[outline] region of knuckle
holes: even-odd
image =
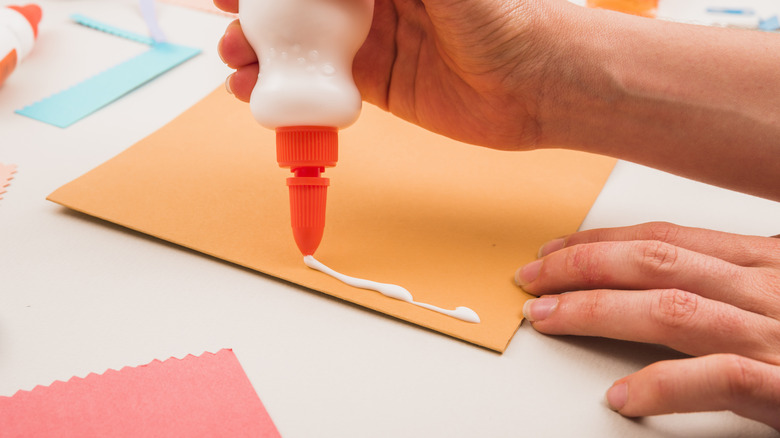
[[[745,357],[733,354],[727,354],[719,357],[720,368],[721,368],[727,381],[727,395],[732,399],[751,399],[756,393],[760,391],[763,385],[763,373],[755,366],[755,362]]]
[[[754,271],[756,274],[753,281],[753,288],[765,303],[765,307],[762,313],[773,317],[780,320],[780,270],[767,268],[758,268]]]
[[[675,269],[679,256],[677,247],[660,241],[644,241],[638,243],[639,247],[639,264],[640,268],[644,274],[652,276],[666,275],[670,273]]]
[[[604,296],[603,291],[600,290],[588,291],[586,303],[585,301],[583,309],[588,321],[597,321],[603,318],[605,312],[602,307],[602,303]]]
[[[598,262],[598,255],[594,245],[583,244],[574,246],[567,252],[564,262],[564,272],[570,278],[575,278],[585,282],[587,284],[593,284],[601,282],[604,276]]]
[[[658,395],[661,400],[673,400],[679,396],[679,386],[676,379],[671,375],[667,366],[668,362],[661,362],[659,363],[655,363],[649,367],[652,368],[656,378],[652,380],[654,388],[654,392]]]
[[[696,314],[699,303],[698,295],[677,289],[661,290],[655,305],[651,309],[653,319],[659,324],[666,327],[677,328],[689,324]]]
[[[644,224],[640,229],[638,235],[639,240],[659,241],[668,243],[676,241],[678,235],[680,231],[680,227],[674,224],[667,222],[662,222],[652,222]]]

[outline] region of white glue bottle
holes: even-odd
[[[260,65],[258,80],[250,99],[251,110],[256,120],[265,127],[276,130],[277,158],[280,166],[290,168],[295,176],[288,179],[293,235],[302,255],[312,255],[319,245],[324,231],[326,194],[329,180],[320,176],[324,169],[335,165],[338,157],[338,130],[353,124],[360,114],[362,99],[353,81],[352,60],[370,31],[374,0],[239,0],[239,17],[243,32],[257,55]]]
[[[18,6],[0,7],[0,85],[7,79],[17,66],[32,50],[37,34],[38,27],[42,14],[40,7],[31,4],[22,7]]]

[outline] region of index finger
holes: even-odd
[[[666,242],[672,245],[718,258],[737,265],[748,267],[780,267],[780,239],[757,236],[747,236],[698,228],[685,227],[663,222],[652,222],[633,226],[588,230],[575,233],[560,239],[549,242],[540,249],[540,257],[563,248],[580,244],[610,241],[630,241],[637,240]]]
[[[238,0],[214,0],[214,5],[225,12],[236,13],[238,12]]]

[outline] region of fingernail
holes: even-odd
[[[515,278],[516,283],[521,287],[533,281],[538,277],[542,264],[542,260],[537,260],[522,267],[516,271]]]
[[[565,238],[559,238],[550,241],[542,245],[539,250],[537,256],[539,258],[543,257],[553,252],[557,251],[561,249],[565,246]]]
[[[549,317],[550,314],[557,308],[558,302],[558,298],[553,296],[545,296],[543,297],[526,301],[523,307],[523,316],[531,322],[541,321]]]
[[[627,382],[617,384],[613,385],[607,392],[606,396],[607,400],[609,406],[612,410],[617,411],[621,410],[625,405],[627,401],[628,391]]]
[[[224,37],[224,36],[222,37],[218,43],[217,48],[217,53],[220,59],[223,64],[227,64],[223,56],[222,51],[221,49]]]
[[[230,84],[231,79],[233,75],[234,74],[232,74],[228,76],[225,82],[225,87],[228,93],[232,95],[233,93]]]

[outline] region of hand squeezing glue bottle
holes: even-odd
[[[276,131],[277,160],[280,166],[289,168],[295,176],[288,178],[293,235],[302,255],[313,255],[323,236],[328,179],[321,176],[325,168],[335,166],[338,158],[338,130],[351,125],[359,117],[362,100],[352,78],[352,60],[368,35],[373,15],[373,0],[239,0],[239,17],[244,34],[257,55],[260,65],[258,80],[250,99],[250,108],[256,120],[262,125]]]
[[[37,34],[38,25],[42,15],[41,9],[36,5],[31,4],[24,6],[16,6],[0,7],[0,86],[13,71],[21,61],[32,50]]]

